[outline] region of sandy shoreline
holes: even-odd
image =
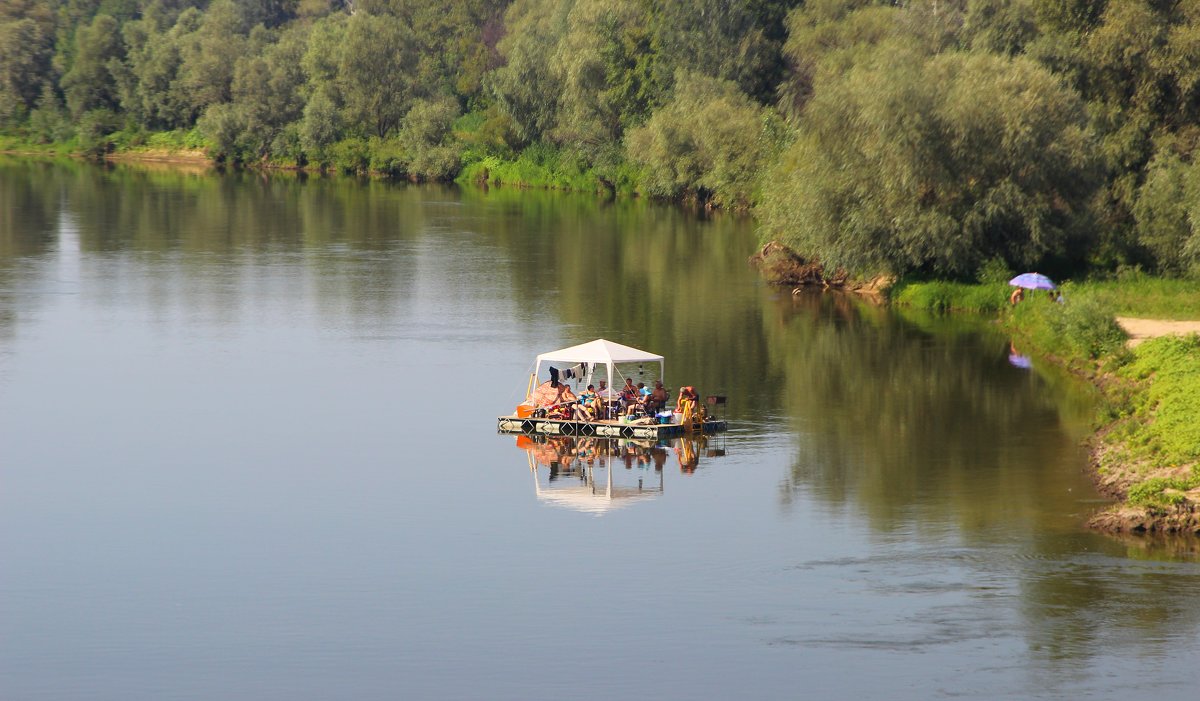
[[[1116,321],[1130,336],[1128,347],[1134,347],[1146,340],[1166,335],[1182,335],[1190,333],[1200,333],[1200,321],[1180,321],[1136,318],[1130,317],[1116,317]]]

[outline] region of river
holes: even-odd
[[[170,699],[860,699],[1196,698],[1200,680],[1200,570],[1196,542],[1119,539],[1085,530],[1086,516],[1104,505],[1085,473],[1091,399],[1086,389],[1034,361],[1030,369],[986,320],[909,316],[834,294],[792,294],[765,286],[746,262],[756,245],[752,222],[639,202],[516,190],[473,190],[340,179],[210,173],[0,160],[0,696],[7,701]],[[668,384],[728,396],[729,433],[702,442],[657,444],[526,443],[495,432],[495,419],[522,397],[535,354],[601,337],[664,354]],[[587,470],[618,482],[626,497],[588,489]]]

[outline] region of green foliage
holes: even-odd
[[[121,127],[120,117],[114,112],[108,109],[99,108],[90,110],[82,115],[78,121],[77,132],[80,147],[85,154],[92,156],[99,156],[112,150],[113,144],[113,136]]]
[[[553,61],[558,45],[567,31],[567,18],[574,4],[574,0],[515,0],[505,13],[504,21],[508,31],[497,47],[505,62],[485,79],[489,92],[500,110],[512,123],[517,146],[523,146],[542,139],[557,122],[563,77]]]
[[[44,24],[28,17],[0,18],[0,124],[19,122],[33,109],[50,75],[53,49],[52,40]]]
[[[1176,273],[1186,272],[1200,266],[1200,204],[1200,167],[1186,163],[1174,153],[1159,153],[1148,166],[1146,180],[1139,190],[1133,208],[1139,242],[1151,251],[1159,269],[1165,272]]]
[[[206,148],[212,145],[198,128],[191,130],[178,130],[163,132],[155,132],[147,135],[145,146],[152,149],[171,150],[185,150]]]
[[[567,31],[559,43],[552,61],[561,76],[562,90],[554,136],[559,142],[574,143],[586,149],[618,142],[627,124],[643,122],[659,92],[653,81],[647,16],[644,4],[633,0],[576,0],[567,18]]]
[[[1113,270],[1125,264],[1173,275],[1200,274],[1200,179],[1195,166],[1200,126],[1200,3],[993,0],[340,0],[0,0],[0,127],[26,141],[70,141],[88,113],[86,148],[137,148],[153,133],[201,128],[214,155],[235,162],[363,169],[355,144],[366,144],[368,169],[404,177],[445,178],[466,164],[467,178],[484,180],[701,199],[729,208],[759,202],[764,231],[824,260],[866,273],[914,271],[969,280],[989,260],[1006,266]],[[418,126],[429,105],[453,103],[467,114],[433,139]],[[96,134],[114,124],[119,137]]]
[[[1200,479],[1192,479],[1153,477],[1137,484],[1128,490],[1127,501],[1132,505],[1145,507],[1152,513],[1166,513],[1172,508],[1183,504],[1186,500],[1184,492],[1200,487]]]
[[[329,162],[338,172],[349,174],[365,174],[369,172],[371,156],[369,144],[364,138],[350,137],[332,144],[329,150]]]
[[[68,109],[74,118],[81,119],[87,112],[97,110],[116,110],[120,106],[116,79],[111,68],[117,65],[123,56],[123,47],[117,21],[109,15],[97,15],[90,25],[80,28],[76,35],[74,61],[69,71],[63,76],[62,85]]]
[[[1082,102],[1049,73],[1029,60],[950,52],[925,60],[908,48],[886,43],[852,65],[843,78],[818,81],[797,139],[768,176],[760,211],[766,237],[781,240],[803,254],[819,257],[827,264],[860,272],[920,270],[943,275],[966,275],[993,257],[1022,268],[1064,250],[1091,197],[1093,178]]]
[[[229,103],[222,103],[209,107],[199,121],[196,127],[212,145],[209,153],[220,162],[229,161],[238,163],[254,160],[253,146],[246,143],[243,137],[247,132],[248,119],[244,111]]]
[[[889,298],[896,304],[914,309],[935,312],[962,311],[978,313],[995,313],[1005,308],[1008,303],[1009,288],[1005,283],[991,282],[987,284],[969,284],[939,281],[920,282],[910,281],[902,281],[892,288]]]
[[[994,258],[985,262],[976,272],[976,280],[980,283],[1007,284],[1009,280],[1013,277],[1013,270],[1000,258]]]
[[[752,2],[732,0],[657,0],[653,5],[651,42],[656,50],[653,66],[655,82],[664,90],[671,87],[679,70],[686,70],[713,78],[734,82],[741,91],[762,102],[770,100],[782,75],[781,46],[784,12],[798,2]]]
[[[654,114],[644,127],[632,131],[628,137],[630,157],[644,168],[646,189],[654,196],[676,198],[690,191],[725,207],[748,207],[756,186],[762,160],[770,150],[763,123],[769,118],[765,111],[740,92],[734,83],[707,77],[701,74],[681,71],[675,80],[675,95],[665,106]]]
[[[50,84],[45,84],[42,93],[35,109],[31,112],[29,123],[31,132],[43,143],[63,142],[72,138],[75,132],[61,100]]]
[[[410,106],[417,89],[415,77],[418,59],[416,39],[410,27],[400,19],[389,15],[373,15],[356,12],[347,22],[345,36],[337,54],[337,74],[334,84],[340,95],[347,123],[360,124],[367,132],[384,138],[395,129]]]
[[[1200,460],[1200,336],[1195,334],[1185,337],[1163,337],[1146,341],[1137,347],[1133,360],[1118,372],[1122,376],[1146,384],[1133,413],[1134,422],[1125,440],[1140,448],[1139,454],[1163,465],[1186,465]]]
[[[187,106],[190,119],[194,119],[211,106],[230,102],[237,59],[248,51],[249,44],[244,33],[246,26],[240,7],[232,0],[215,0],[204,13],[194,31],[181,31],[178,36],[180,61],[176,82],[178,99]],[[186,30],[191,28],[192,20],[185,14],[178,23]]]
[[[1075,295],[1070,285],[1063,285],[1063,303],[1055,303],[1052,295],[1030,291],[1025,300],[1013,307],[1010,322],[1017,331],[1031,340],[1035,346],[1070,363],[1090,365],[1096,361],[1116,358],[1121,354],[1127,335],[1115,320],[1112,307],[1091,295]]]
[[[556,189],[583,192],[612,192],[611,183],[606,184],[595,171],[589,168],[587,161],[579,152],[560,148],[548,143],[540,142],[529,146],[514,160],[508,160],[495,156],[487,156],[468,163],[464,166],[457,179],[459,183],[486,183],[490,185],[505,185],[528,188]]]
[[[453,140],[452,126],[459,115],[458,103],[448,98],[433,101],[421,100],[416,102],[405,118],[398,140],[405,151],[405,171],[412,177],[427,180],[451,179],[459,170],[461,149]]]

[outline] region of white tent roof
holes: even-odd
[[[662,362],[663,356],[651,353],[602,339],[598,339],[590,342],[538,355],[537,360],[539,366],[544,362],[577,363],[602,363],[608,365],[615,363]]]

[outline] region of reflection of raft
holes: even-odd
[[[709,444],[721,440],[698,434],[665,440],[585,437],[558,435],[517,435],[516,446],[526,452],[538,499],[543,503],[599,514],[642,500],[652,499],[662,494],[668,456],[673,450],[682,475],[694,474],[702,453],[711,456],[725,452]]]
[[[617,421],[607,421],[589,422],[540,418],[521,418],[515,415],[498,417],[498,431],[503,433],[520,434],[534,434],[636,438],[664,438],[689,434],[684,425],[672,423],[665,424],[639,423],[628,424]],[[707,420],[703,424],[697,423],[693,425],[692,432],[714,433],[726,430],[727,424],[722,420]]]

